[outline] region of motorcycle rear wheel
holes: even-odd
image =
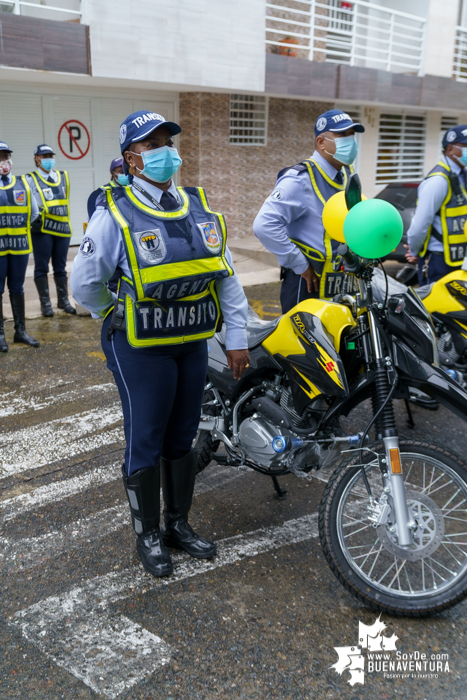
[[[343,586],[357,599],[370,608],[396,616],[419,617],[448,609],[467,597],[467,464],[444,447],[411,440],[400,440],[401,461],[410,512],[417,523],[417,528],[414,532],[414,543],[409,550],[399,548],[396,537],[390,530],[390,523],[374,528],[368,517],[369,498],[363,482],[358,453],[333,473],[324,491],[319,510],[319,528],[322,550],[331,570]],[[384,494],[381,473],[376,455],[384,453],[384,445],[380,443],[371,447],[372,452],[364,452],[363,460],[374,498]]]

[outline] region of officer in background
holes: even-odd
[[[418,198],[416,210],[407,234],[408,240],[406,259],[410,262],[418,262],[418,277],[420,285],[435,282],[462,265],[464,258],[467,253],[467,237],[463,230],[467,219],[467,198],[466,177],[467,155],[467,124],[448,129],[442,140],[443,156],[418,187]]]
[[[102,347],[118,387],[123,409],[126,446],[123,478],[137,539],[137,550],[146,570],[156,576],[169,575],[173,569],[168,547],[181,548],[195,558],[211,558],[216,552],[216,545],[195,533],[188,523],[195,481],[197,458],[191,447],[198,428],[206,378],[208,354],[206,340],[215,333],[222,312],[227,329],[226,344],[227,359],[236,379],[249,365],[246,334],[247,300],[232,266],[232,258],[226,246],[226,229],[223,216],[210,210],[202,188],[176,188],[172,178],[182,162],[171,138],[182,130],[178,125],[152,112],[139,111],[130,115],[120,126],[120,141],[125,170],[132,178],[131,187],[110,187],[103,192],[74,262],[71,281],[74,298],[97,318],[103,318]],[[117,297],[105,285],[118,266],[123,272]],[[161,481],[165,505],[163,530],[159,530]]]
[[[14,318],[15,333],[14,338],[14,343],[22,343],[35,347],[39,347],[39,342],[26,333],[25,324],[24,282],[28,262],[29,254],[32,250],[31,235],[31,222],[39,216],[39,210],[26,180],[23,176],[17,177],[11,175],[12,161],[12,151],[5,142],[0,142],[0,352],[8,352],[8,347],[4,334],[4,323],[2,301],[6,280],[9,288],[11,306]]]
[[[54,314],[50,300],[48,281],[49,262],[51,259],[57,292],[57,306],[72,315],[77,312],[68,300],[66,265],[68,250],[72,233],[71,229],[69,205],[70,187],[67,171],[55,171],[55,154],[52,148],[44,143],[35,147],[34,156],[36,171],[26,175],[42,216],[34,223],[32,230],[32,238],[35,264],[34,279],[41,303],[41,311],[44,316],[53,316]]]
[[[125,186],[129,184],[129,176],[123,172],[123,159],[121,156],[112,160],[110,166],[111,179],[104,187]],[[99,187],[90,194],[87,203],[88,219],[90,219],[96,208],[96,200],[102,192],[102,187]]]
[[[353,170],[351,166],[357,155],[358,147],[354,136],[355,132],[364,132],[364,126],[353,122],[349,115],[337,108],[323,113],[315,122],[315,150],[312,156],[291,168],[286,168],[280,172],[274,191],[265,201],[254,221],[253,230],[263,245],[277,256],[281,267],[281,298],[282,312],[286,313],[298,303],[309,298],[330,298],[339,293],[343,274],[334,272],[332,267],[333,251],[339,244],[332,240],[322,225],[322,214],[324,205],[329,198],[346,187],[348,178]]]
[[[111,177],[110,182],[92,192],[88,199],[87,205],[88,217],[90,220],[96,208],[96,202],[98,198],[102,193],[103,189],[107,187],[126,186],[129,184],[129,176],[123,172],[123,157],[120,156],[119,158],[115,158],[111,161],[110,168]],[[118,267],[114,274],[107,282],[107,286],[112,292],[116,292],[118,287],[118,283],[121,276],[121,271]]]

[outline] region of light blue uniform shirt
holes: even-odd
[[[38,206],[32,192],[31,193],[31,224],[40,214]],[[12,176],[10,172],[6,177],[8,178],[8,184],[11,184],[12,180]],[[1,185],[1,181],[0,179],[0,183]]]
[[[266,199],[254,221],[253,228],[255,235],[268,250],[276,255],[281,267],[292,269],[298,276],[309,268],[309,262],[303,253],[289,238],[293,238],[326,254],[324,243],[324,229],[322,221],[323,204],[318,198],[312,186],[308,172],[292,168],[278,180],[272,194]],[[315,160],[330,179],[334,180],[338,171],[316,151],[310,156]]]
[[[87,227],[84,240],[91,239],[84,252],[82,245],[74,261],[70,281],[74,299],[91,312],[93,318],[101,318],[115,302],[117,296],[109,290],[106,284],[119,266],[124,275],[131,278],[131,275],[120,230],[110,213],[104,206],[101,198],[97,203],[96,209]],[[246,331],[248,304],[245,294],[236,274],[216,282],[216,288],[226,327],[226,350],[247,349],[247,338]],[[150,194],[156,201],[160,202],[163,190],[135,176],[134,180]],[[133,187],[133,194],[146,205],[152,206],[151,202],[141,193]],[[172,180],[169,192],[178,199],[177,190]],[[226,246],[226,258],[232,267],[231,254]]]
[[[418,200],[414,216],[407,234],[409,248],[412,255],[418,255],[422,248],[427,237],[429,227],[433,225],[438,232],[442,233],[441,217],[437,215],[448,192],[448,184],[445,177],[439,176],[432,176],[422,181],[418,188]],[[428,250],[434,252],[443,252],[443,243],[431,236],[428,243]],[[463,169],[448,157],[443,156],[441,160],[448,164],[454,173],[459,174]],[[465,187],[465,180],[461,174],[461,182]]]

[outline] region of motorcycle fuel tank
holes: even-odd
[[[320,394],[341,396],[348,394],[348,384],[343,364],[339,354],[341,338],[343,331],[357,326],[350,311],[346,306],[327,301],[312,299],[302,302],[284,315],[273,333],[263,342],[263,346],[310,398],[314,398]]]

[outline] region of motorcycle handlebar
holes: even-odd
[[[341,244],[337,249],[337,254],[341,256],[345,260],[346,264],[347,271],[352,272],[356,272],[360,267],[360,263],[358,257],[353,254],[350,250],[347,245]]]

